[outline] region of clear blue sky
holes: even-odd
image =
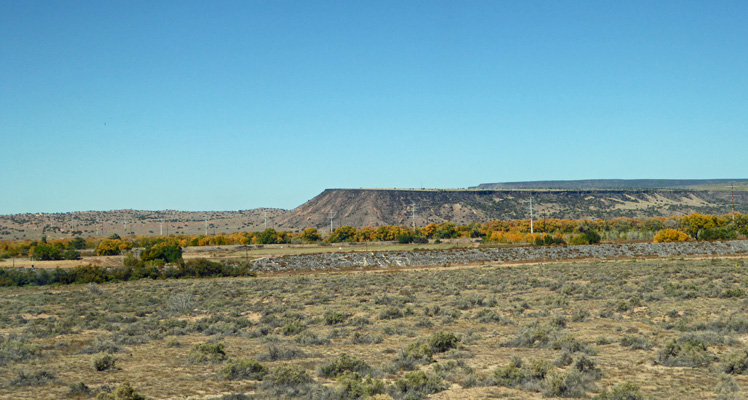
[[[9,1],[0,3],[0,214],[122,209],[234,210],[264,207],[295,208],[327,188],[351,187],[454,188],[496,182],[532,180],[670,178],[746,178],[748,163],[748,1],[99,1]]]

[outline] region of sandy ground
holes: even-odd
[[[47,269],[62,268],[73,268],[77,266],[84,265],[109,266],[115,266],[122,265],[122,256],[93,256],[91,257],[84,257],[80,260],[55,260],[45,261],[35,260],[33,261],[27,258],[23,258],[7,259],[0,262],[0,268],[16,267],[17,268],[32,268],[30,267]]]

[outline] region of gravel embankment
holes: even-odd
[[[487,262],[493,263],[514,262],[522,262],[540,260],[595,259],[608,259],[642,257],[718,256],[742,254],[748,252],[748,241],[726,241],[721,242],[650,243],[638,244],[610,244],[567,246],[554,246],[503,248],[488,248],[378,252],[362,252],[296,255],[292,256],[272,257],[253,261],[253,270],[260,272],[270,272],[375,267],[385,268],[392,267],[411,267],[441,265],[454,265]]]

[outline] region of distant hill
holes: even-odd
[[[714,189],[715,186],[723,186],[724,189],[729,189],[730,185],[734,183],[744,190],[748,183],[748,179],[732,179],[688,180],[644,179],[634,179],[630,180],[614,179],[604,179],[602,180],[570,180],[548,181],[512,182],[498,183],[486,183],[478,185],[475,189],[663,189],[688,188],[697,189],[701,187],[708,187]]]
[[[735,211],[748,214],[748,180],[721,180],[603,180],[524,182],[485,184],[469,189],[328,189],[293,210],[270,209],[212,212],[156,211],[122,210],[48,214],[21,214],[0,216],[0,239],[39,239],[43,234],[51,238],[121,235],[200,234],[208,233],[230,233],[242,231],[261,231],[266,227],[281,230],[299,231],[312,226],[324,232],[329,231],[332,217],[332,228],[348,225],[354,227],[390,225],[409,226],[448,221],[458,224],[529,218],[529,205],[532,198],[534,218],[597,218],[679,216],[697,212],[720,215],[730,213],[734,197]],[[737,182],[733,195],[731,187],[732,182]]]
[[[324,230],[330,230],[330,215],[333,216],[333,227],[348,225],[356,227],[366,226],[397,225],[411,226],[413,222],[413,205],[415,205],[415,222],[417,226],[448,221],[458,224],[529,218],[529,204],[532,199],[535,218],[598,218],[674,216],[685,215],[695,212],[714,214],[725,214],[731,212],[732,196],[729,189],[722,190],[664,189],[513,189],[413,190],[381,189],[328,189],[303,205],[280,216],[273,223],[281,229],[297,229],[303,227],[314,227]],[[735,190],[735,211],[743,213],[748,212],[748,191]]]
[[[95,211],[60,213],[47,213],[0,215],[0,239],[12,240],[21,239],[39,239],[42,235],[52,238],[62,238],[78,236],[87,237],[102,237],[117,234],[121,236],[134,235],[183,234],[194,235],[208,233],[231,233],[239,231],[256,231],[264,229],[266,216],[268,221],[288,211],[280,209],[261,208],[252,210],[234,211],[195,212],[169,210],[157,211],[129,210]],[[272,226],[269,222],[268,227]]]

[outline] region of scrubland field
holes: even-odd
[[[332,399],[374,398],[415,399],[421,398],[452,399],[576,397],[610,399],[739,399],[748,387],[748,273],[742,258],[666,259],[418,269],[383,272],[324,273],[246,278],[154,281],[146,280],[125,283],[13,288],[0,289],[0,398],[17,399],[77,398],[82,399],[250,399],[281,398]]]

